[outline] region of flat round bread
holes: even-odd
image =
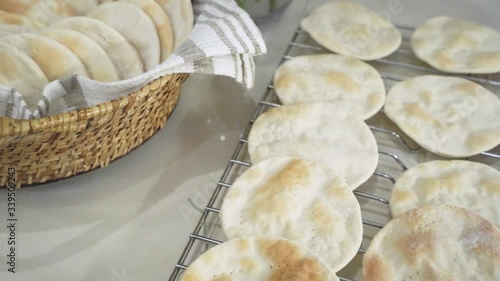
[[[283,104],[291,104],[305,102],[330,102],[339,107],[348,108],[353,113],[361,116],[365,120],[376,114],[384,105],[386,93],[384,84],[378,72],[368,64],[351,57],[329,54],[301,56],[288,61],[280,66],[274,76],[274,84],[276,93]]]
[[[60,29],[48,29],[41,34],[57,41],[69,49],[80,59],[87,69],[90,76],[93,80],[105,82],[113,82],[119,80],[118,72],[110,58],[102,48],[94,41],[87,36],[77,31]]]
[[[0,24],[5,25],[9,25],[18,27],[21,32],[18,33],[24,32],[28,33],[29,32],[33,32],[35,29],[34,25],[33,25],[29,19],[24,16],[17,14],[7,12],[0,10]]]
[[[395,217],[411,209],[431,204],[444,204],[456,206],[469,209],[479,214],[500,227],[500,171],[484,164],[469,161],[453,160],[451,161],[433,161],[420,164],[406,171],[396,182],[393,189],[390,202],[391,213]]]
[[[336,106],[326,103],[308,103],[282,106],[278,108],[274,108],[260,115],[255,122],[250,133],[248,146],[250,158],[254,164],[269,158],[281,156],[289,156],[312,160],[323,164],[336,171],[338,175],[342,176],[351,188],[355,189],[371,177],[378,163],[378,150],[376,140],[369,128],[359,116],[343,112]]]
[[[118,32],[102,22],[94,19],[83,17],[72,17],[60,21],[52,25],[51,28],[56,29],[68,29],[80,32],[84,34],[93,40],[104,49],[114,64],[118,71],[120,79],[126,79],[135,77],[143,73],[143,67],[141,59],[137,50]]]
[[[341,54],[355,57],[364,60],[373,60],[382,58],[389,55],[399,48],[402,40],[402,36],[399,30],[391,23],[387,21],[376,13],[360,5],[353,2],[343,1],[333,1],[318,8],[310,15],[301,21],[301,28],[308,32],[313,39],[326,48],[334,52]]]
[[[438,206],[428,206],[406,212],[392,220],[375,236],[363,258],[363,281],[391,281],[410,280],[414,281],[445,280],[461,281],[478,280],[500,280],[500,230],[490,222],[473,212],[459,207],[442,205]]]
[[[178,48],[181,45],[188,39],[192,31],[194,18],[192,5],[191,0],[155,0],[163,9],[169,17],[173,28],[174,34],[174,49]]]
[[[34,110],[42,97],[43,88],[49,83],[42,71],[34,61],[29,56],[8,44],[0,42],[0,65],[9,67],[0,67],[0,84],[14,88],[20,93],[21,93],[29,109]]]
[[[416,29],[411,38],[411,44],[416,56],[439,70],[452,73],[494,73],[500,71],[500,33],[492,28],[472,22],[460,19],[450,17],[440,16],[426,21]]]
[[[118,2],[114,2],[100,5],[89,13],[88,16],[103,22],[116,30],[126,38],[138,51],[141,57],[146,71],[153,69],[160,64],[160,44],[156,28],[152,20],[141,9],[134,5],[128,3]]]
[[[13,34],[0,38],[0,41],[7,43],[25,53],[38,65],[45,75],[49,82],[71,75],[79,75],[85,77],[89,77],[87,70],[83,64],[76,55],[63,45],[54,40],[44,36],[36,34]]]
[[[389,118],[393,121],[410,137],[427,150],[445,157],[465,157],[472,156],[491,149],[500,144],[500,100],[492,93],[483,87],[468,80],[460,78],[428,75],[412,78],[396,84],[389,92],[386,99],[385,112]]]
[[[80,15],[87,12],[88,7],[96,6],[96,0],[0,0],[0,10],[2,10],[13,13],[21,14],[29,18],[37,29],[43,28],[54,22],[58,21],[62,18]]]
[[[169,57],[173,50],[174,44],[174,37],[171,22],[169,18],[165,12],[160,5],[153,0],[120,0],[123,2],[134,4],[140,8],[148,15],[155,25],[158,36],[160,43],[160,63],[165,61]]]
[[[305,248],[289,240],[274,237],[262,236],[252,236],[228,241],[212,248],[200,256],[189,266],[180,279],[182,281],[303,281],[338,281],[337,276]]]
[[[361,244],[363,230],[360,206],[351,189],[342,178],[336,176],[334,171],[324,166],[311,161],[296,158],[284,157],[267,159],[253,166],[242,174],[234,183],[225,197],[221,209],[221,221],[224,232],[229,239],[251,235],[265,235],[283,237],[297,242],[319,256],[333,272],[337,272],[348,264],[356,254]]]

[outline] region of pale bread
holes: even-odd
[[[6,43],[0,42],[0,65],[9,67],[0,67],[0,84],[14,88],[21,94],[29,109],[34,110],[41,99],[43,89],[48,82],[48,81],[41,69],[38,66],[29,56]]]
[[[0,10],[0,24],[4,25],[8,25],[17,27],[20,32],[17,33],[26,32],[24,33],[32,32],[36,29],[29,19],[22,15],[7,12]]]
[[[169,18],[165,12],[160,5],[153,0],[122,0],[120,1],[132,4],[137,6],[143,10],[151,19],[155,25],[158,36],[160,43],[160,63],[165,61],[169,57],[173,50],[174,44],[174,37],[171,22]]]
[[[310,15],[301,21],[301,28],[308,32],[313,39],[326,48],[334,52],[341,54],[355,57],[364,60],[373,60],[382,58],[389,55],[399,48],[402,40],[402,36],[398,29],[392,24],[373,11],[353,2],[343,1],[333,1],[318,8]]]
[[[214,247],[203,254],[191,263],[180,279],[180,281],[338,281],[337,276],[312,254],[305,248],[292,241],[275,237],[261,236],[250,236],[231,240]]]
[[[94,41],[87,36],[77,31],[60,29],[49,29],[42,32],[43,35],[55,40],[65,46],[75,54],[82,62],[88,71],[90,78],[97,81],[106,82],[113,82],[119,80],[118,72],[110,58],[102,48]]]
[[[122,2],[114,2],[102,4],[97,7],[88,14],[88,17],[99,20],[113,28],[125,37],[137,50],[141,56],[144,67],[146,71],[153,69],[160,64],[160,43],[156,28],[152,20],[141,9],[134,5]]]
[[[452,73],[494,73],[500,71],[500,33],[492,28],[472,22],[456,18],[441,16],[428,20],[417,28],[413,34],[411,40],[412,47],[417,57],[439,70]]]
[[[307,159],[324,164],[334,170],[345,179],[348,185],[354,190],[371,177],[378,164],[378,150],[376,140],[369,128],[359,116],[343,112],[340,108],[328,103],[309,103],[303,104],[287,105],[272,109],[259,116],[252,127],[249,137],[248,147],[251,160],[254,164],[269,158],[281,156],[289,156]]]
[[[0,0],[0,10],[2,10],[13,13],[21,14],[29,18],[37,29],[43,28],[63,18],[68,17],[87,14],[90,8],[97,7],[97,0]]]
[[[363,281],[393,281],[410,280],[414,281],[447,280],[459,281],[482,280],[500,280],[500,230],[490,222],[473,212],[463,208],[443,205],[429,206],[411,210],[393,219],[375,236],[363,258]]]
[[[28,30],[24,27],[16,25],[4,24],[0,23],[0,37],[12,34],[21,33],[29,33],[33,31],[29,30]]]
[[[183,43],[189,38],[193,27],[193,23],[194,19],[193,10],[191,0],[155,0],[163,9],[169,17],[173,28],[174,34],[174,49],[178,48]]]
[[[430,204],[444,204],[456,206],[469,209],[479,214],[498,226],[500,226],[500,171],[497,170],[487,165],[475,162],[458,160],[450,161],[433,161],[420,164],[408,170],[396,181],[391,195],[390,206],[391,212],[394,217],[399,215],[409,210]]]
[[[297,57],[281,65],[276,72],[274,78],[275,90],[282,104],[292,104],[304,102],[330,102],[340,107],[347,108],[354,114],[358,114],[365,120],[376,114],[384,105],[386,93],[384,84],[378,72],[371,66],[355,58],[331,54],[322,54]]]
[[[223,230],[229,239],[251,235],[265,235],[283,237],[294,241],[304,246],[320,257],[333,272],[337,272],[349,263],[356,254],[361,244],[363,230],[360,206],[351,189],[334,171],[324,166],[311,161],[296,158],[284,157],[266,159],[253,166],[242,174],[233,184],[224,198],[221,210],[221,219]]]
[[[410,137],[423,147],[432,152],[445,157],[468,157],[491,149],[500,144],[500,100],[492,93],[483,87],[468,80],[460,78],[428,75],[412,78],[396,84],[389,92],[386,99],[385,112],[389,118],[393,121]]]
[[[85,77],[89,77],[88,72],[83,64],[76,55],[63,45],[54,40],[44,36],[36,34],[13,34],[0,38],[0,41],[7,43],[12,46],[25,53],[38,65],[45,75],[49,82],[68,76],[75,75],[79,75]]]
[[[126,79],[135,77],[143,73],[143,67],[141,59],[137,50],[118,32],[100,21],[85,17],[74,17],[70,18],[64,19],[52,25],[51,28],[58,29],[68,29],[77,31],[84,34],[93,40],[104,49],[114,64],[118,72],[121,79]]]

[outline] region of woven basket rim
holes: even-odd
[[[170,74],[162,76],[141,87],[141,88],[122,97],[96,105],[85,108],[70,111],[51,116],[44,117],[39,119],[14,119],[6,117],[0,117],[0,138],[7,137],[25,136],[49,131],[52,132],[75,132],[79,130],[74,124],[80,124],[83,122],[90,122],[94,119],[104,115],[110,112],[127,106],[132,99],[141,98],[146,95],[148,91],[156,89],[176,75],[185,75],[182,73],[177,74]]]

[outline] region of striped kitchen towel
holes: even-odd
[[[222,75],[231,77],[249,89],[254,85],[255,68],[253,57],[267,52],[265,43],[259,30],[249,16],[231,0],[193,0],[193,6],[196,20],[193,30],[188,40],[181,46],[163,63],[154,69],[134,78],[118,82],[104,83],[77,76],[68,77],[52,82],[45,87],[42,99],[39,103],[37,108],[33,113],[28,109],[20,93],[13,89],[0,85],[0,117],[8,117],[16,119],[28,119],[44,117],[95,105],[122,97],[140,88],[154,80],[164,75],[176,73],[198,73],[212,75]]]

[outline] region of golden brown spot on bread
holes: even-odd
[[[477,46],[478,42],[471,37],[465,34],[460,33],[450,38],[450,44],[452,47],[461,48],[469,48]]]
[[[432,97],[433,95],[431,91],[427,90],[424,90],[419,93],[419,96],[426,106],[427,105],[431,105],[433,101]]]
[[[240,265],[242,272],[247,273],[249,273],[253,271],[256,266],[255,262],[250,258],[244,258],[240,261]]]
[[[30,56],[39,66],[42,70],[46,76],[49,82],[56,80],[64,76],[69,75],[67,67],[63,67],[69,64],[66,61],[67,56],[60,54],[61,48],[66,48],[59,43],[51,39],[47,39],[45,40],[28,40],[29,47],[28,48],[32,50]],[[60,48],[53,45],[55,44],[60,45]]]
[[[316,202],[309,208],[308,213],[309,218],[313,224],[313,225],[317,232],[323,235],[326,235],[333,232],[335,228],[336,219],[334,215],[330,213],[328,207],[325,203],[321,202]]]
[[[487,52],[489,53],[484,53],[478,54],[470,60],[472,61],[473,66],[480,67],[490,67],[488,66],[494,67],[498,67],[499,64],[500,66],[500,52]]]
[[[273,271],[268,281],[318,281],[327,280],[318,261],[308,258],[303,258],[287,265],[279,267]]]
[[[271,240],[262,239],[258,241],[258,247],[261,251],[264,257],[268,258],[272,264],[284,266],[288,265],[292,265],[296,263],[300,260],[301,256],[300,250],[293,244],[285,240],[269,241]]]
[[[326,74],[323,74],[323,78],[330,84],[336,85],[340,88],[345,91],[351,92],[356,90],[360,88],[356,81],[353,80],[350,76],[345,73],[336,71],[332,71]]]
[[[403,190],[397,189],[399,190],[394,190],[394,192],[392,196],[392,200],[396,202],[409,202],[414,200],[415,199],[416,199],[415,195],[411,192],[404,190]]]
[[[205,253],[202,258],[203,258],[203,260],[206,264],[210,264],[214,262],[216,258],[214,254],[212,253],[214,252],[209,251]]]
[[[481,182],[480,185],[487,193],[488,194],[499,196],[500,196],[500,179],[488,179]]]
[[[437,65],[439,65],[445,67],[449,67],[455,65],[456,61],[452,58],[447,53],[443,52],[440,52],[435,55],[434,59]]]
[[[243,252],[249,250],[250,246],[249,242],[247,241],[249,240],[241,239],[237,242],[237,247],[239,252]]]
[[[383,96],[382,96],[378,93],[371,93],[368,98],[368,106],[370,107],[374,107],[379,106],[382,102]]]
[[[308,167],[303,160],[297,159],[292,159],[289,164],[275,174],[266,182],[256,190],[253,196],[254,203],[249,207],[248,212],[250,220],[258,220],[264,218],[270,219],[277,218],[287,213],[287,202],[283,199],[283,195],[299,188],[307,188],[309,182],[310,174]]]
[[[8,24],[13,25],[22,25],[24,24],[23,17],[19,15],[6,12],[0,10],[0,23]]]
[[[192,270],[188,268],[188,269],[183,275],[181,279],[183,281],[197,281],[204,280],[195,272],[197,271]]]
[[[421,181],[420,185],[422,189],[424,194],[426,194],[430,196],[434,196],[438,193],[439,193],[441,185],[440,179],[434,178],[426,178],[419,181]]]
[[[454,87],[453,88],[465,94],[473,96],[476,96],[478,92],[479,92],[481,88],[477,85],[471,82],[466,81],[458,84]]]
[[[452,172],[448,173],[447,173],[440,177],[440,182],[442,187],[451,191],[455,189],[460,186],[461,178],[461,174],[456,172],[450,173]]]
[[[298,87],[300,90],[305,91],[307,90],[308,81],[309,80],[304,78],[304,75],[298,74],[286,74],[279,78],[276,82],[276,88],[285,90],[286,89],[290,89],[294,87]]]
[[[380,256],[372,254],[366,254],[363,259],[363,274],[364,280],[379,281],[384,281],[391,280],[393,275],[392,272],[392,268],[388,266],[388,265]]]
[[[479,133],[474,133],[469,135],[466,140],[466,146],[472,150],[482,150],[491,148],[498,144],[500,137],[500,132],[490,132],[492,133],[487,132],[485,133],[477,132]]]
[[[1,10],[12,13],[19,14],[24,14],[30,9],[30,5],[26,3],[23,3],[17,0],[1,0],[0,3],[0,10]]]
[[[401,238],[396,241],[397,247],[402,254],[402,255],[409,263],[413,265],[417,264],[417,260],[423,257],[424,259],[427,257],[431,258],[434,254],[434,234],[430,231],[426,231],[424,232],[419,232],[408,235]]]
[[[262,172],[261,170],[257,168],[253,168],[246,171],[244,175],[245,179],[249,181],[255,181],[261,178],[262,176]]]
[[[410,116],[410,117],[414,117],[422,121],[431,123],[436,121],[434,120],[437,120],[432,116],[423,108],[418,104],[416,103],[412,103],[404,106],[404,112]]]

